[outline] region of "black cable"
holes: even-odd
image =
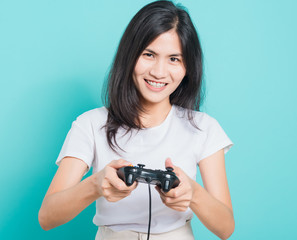
[[[149,193],[149,222],[148,227],[147,240],[149,240],[150,233],[151,219],[151,204],[152,206],[151,201],[151,190],[150,183],[148,183]]]

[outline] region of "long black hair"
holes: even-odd
[[[181,42],[183,59],[186,69],[186,74],[180,85],[170,96],[170,103],[187,109],[199,111],[202,98],[202,51],[197,33],[189,15],[180,5],[175,5],[170,1],[157,1],[144,6],[133,18],[128,25],[120,41],[108,78],[108,82],[104,91],[104,99],[105,105],[108,110],[108,118],[105,126],[106,130],[106,134],[109,146],[115,151],[116,147],[119,147],[116,141],[116,135],[119,127],[123,127],[128,133],[132,129],[141,129],[142,127],[140,122],[139,115],[143,110],[140,101],[138,91],[134,83],[132,75],[137,61],[140,55],[149,44],[161,34],[174,29],[178,35]],[[191,122],[192,116],[191,111],[188,111],[188,117]]]

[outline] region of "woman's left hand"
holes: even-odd
[[[167,158],[165,164],[166,167],[172,167],[174,170],[174,172],[179,179],[180,183],[176,188],[172,188],[169,192],[166,193],[162,191],[160,187],[156,187],[164,204],[168,207],[178,211],[186,211],[190,205],[190,204],[192,200],[194,189],[194,185],[196,182],[189,177],[178,167],[173,165],[170,158]]]

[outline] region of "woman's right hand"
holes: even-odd
[[[137,187],[137,182],[135,181],[132,186],[128,187],[123,180],[120,179],[117,174],[117,170],[122,167],[133,165],[131,163],[125,160],[121,159],[117,160],[114,160],[107,165],[106,165],[104,169],[103,169],[97,173],[97,188],[99,192],[99,195],[104,197],[107,201],[111,202],[115,202],[120,200],[130,195],[133,190]]]
[[[65,157],[61,162],[43,201],[42,205],[39,212],[39,221],[41,226],[45,231],[56,227],[68,222],[76,216],[83,210],[97,199],[103,196],[109,201],[114,202],[127,197],[136,188],[137,184],[136,181],[132,186],[127,187],[124,181],[117,177],[117,169],[132,164],[124,160],[119,160],[113,161],[100,171],[95,173],[81,181],[82,178],[88,167],[86,163],[79,159],[71,157]]]

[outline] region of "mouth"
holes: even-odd
[[[144,79],[146,83],[147,83],[151,86],[155,88],[161,88],[167,85],[169,83],[157,82],[153,81],[145,79]]]

